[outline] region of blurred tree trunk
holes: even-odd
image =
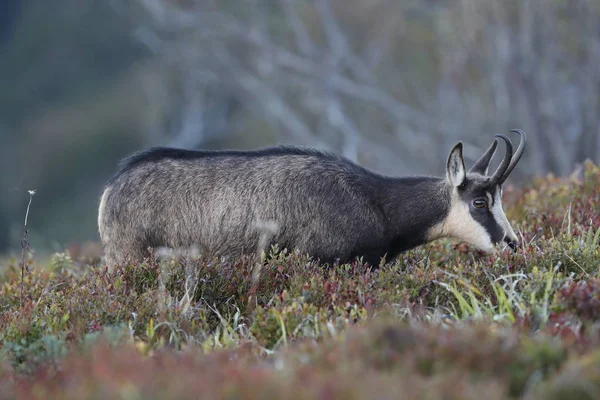
[[[17,22],[22,4],[22,0],[3,0],[0,4],[0,47],[10,39],[17,23]]]

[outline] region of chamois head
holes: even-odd
[[[431,230],[433,236],[448,236],[463,240],[484,251],[491,252],[495,250],[495,245],[504,241],[515,252],[518,245],[518,239],[504,212],[502,204],[502,185],[523,155],[526,141],[526,136],[523,130],[510,130],[520,135],[521,140],[514,155],[512,144],[509,138],[500,134],[494,136],[505,141],[506,151],[503,160],[492,175],[488,175],[489,165],[498,145],[497,138],[476,163],[467,172],[463,158],[463,145],[460,141],[451,151],[448,158],[446,172],[447,185],[450,196],[450,205],[448,213],[444,220]]]

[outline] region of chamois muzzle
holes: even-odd
[[[509,132],[519,133],[520,137],[519,145],[513,157],[513,150],[512,143],[509,138],[501,134],[494,135],[503,140],[506,145],[506,152],[502,161],[490,179],[490,183],[493,185],[501,185],[506,180],[521,158],[523,154],[525,146],[526,138],[524,131],[517,129],[513,129]]]
[[[518,241],[516,241],[512,240],[507,237],[505,237],[504,240],[513,253],[516,253],[518,249],[518,245],[519,245]]]

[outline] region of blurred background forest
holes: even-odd
[[[202,0],[4,0],[0,4],[0,253],[19,251],[29,188],[36,190],[29,218],[29,241],[37,251],[57,251],[75,243],[97,240],[96,226],[97,206],[102,187],[125,154],[154,144],[193,148],[252,148],[278,143],[302,144],[338,151],[366,166],[386,174],[443,174],[448,151],[459,140],[464,140],[467,162],[473,162],[492,141],[492,135],[521,127],[529,134],[529,148],[510,180],[514,183],[542,173],[568,174],[584,158],[600,161],[600,1],[592,0]]]

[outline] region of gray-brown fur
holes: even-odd
[[[358,256],[376,266],[383,255],[390,259],[399,253],[431,240],[431,229],[443,223],[450,210],[453,189],[446,179],[431,177],[396,178],[379,175],[335,154],[297,147],[275,147],[256,151],[195,151],[155,148],[136,154],[123,161],[120,169],[107,185],[101,200],[98,222],[107,264],[122,263],[128,258],[138,259],[148,255],[147,247],[198,248],[204,255],[234,257],[268,249],[258,249],[261,222],[274,221],[278,228],[268,245],[278,243],[279,248],[298,249],[323,262],[349,261]]]

